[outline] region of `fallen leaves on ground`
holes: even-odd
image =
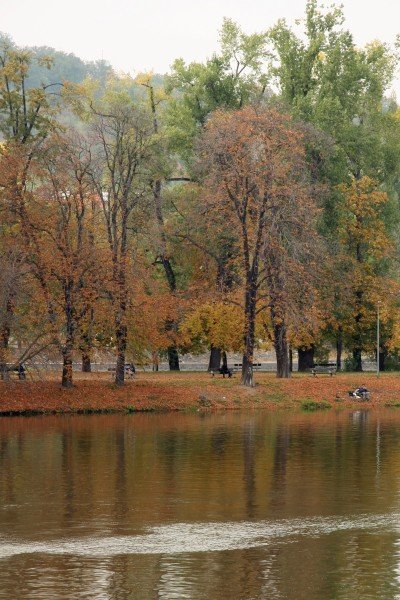
[[[256,388],[246,388],[240,385],[240,377],[237,373],[233,379],[213,378],[207,373],[139,373],[135,380],[128,380],[123,388],[119,388],[112,384],[109,374],[100,373],[82,374],[76,372],[74,389],[63,390],[54,375],[43,381],[12,381],[8,383],[0,382],[0,414],[43,412],[150,411],[203,410],[250,408],[267,408],[271,409],[297,407],[304,401],[329,402],[333,406],[342,406],[346,407],[395,405],[400,402],[400,374],[382,374],[379,378],[373,374],[339,374],[332,377],[324,376],[313,377],[308,374],[294,374],[290,380],[278,380],[273,373],[256,373]],[[352,390],[364,383],[371,392],[371,402],[362,402],[349,397],[348,391]]]

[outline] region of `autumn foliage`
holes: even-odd
[[[135,78],[113,76],[98,86],[92,78],[78,85],[67,81],[33,86],[29,77],[36,56],[3,39],[0,56],[0,375],[4,381],[23,363],[39,378],[50,362],[60,363],[62,388],[74,389],[74,364],[81,360],[83,372],[90,372],[93,359],[114,364],[112,375],[117,386],[125,384],[125,364],[150,365],[156,371],[162,362],[178,372],[183,354],[210,353],[209,369],[215,372],[228,361],[229,352],[242,352],[241,382],[249,388],[255,385],[253,366],[256,349],[275,349],[277,379],[290,378],[294,353],[301,371],[319,360],[335,360],[337,367],[361,371],[366,358],[382,367],[399,365],[400,327],[398,244],[399,237],[400,117],[396,102],[385,97],[396,65],[396,54],[378,41],[360,50],[344,27],[341,9],[319,10],[317,0],[307,2],[304,30],[299,37],[283,20],[266,33],[247,35],[229,18],[222,26],[220,51],[203,63],[176,61],[165,80],[146,72]],[[380,329],[379,348],[375,337],[378,312]]]

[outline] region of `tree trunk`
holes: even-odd
[[[66,339],[65,344],[62,349],[63,362],[62,379],[61,384],[63,388],[73,388],[73,376],[72,361],[75,338],[75,313],[73,305],[72,293],[73,283],[70,279],[64,280],[64,301],[65,303],[64,308],[66,328]]]
[[[304,372],[314,367],[314,352],[315,348],[313,344],[308,348],[304,347],[298,348],[298,372]]]
[[[168,257],[167,250],[167,240],[165,232],[165,227],[162,208],[161,184],[161,180],[156,180],[153,185],[153,194],[155,206],[155,210],[159,233],[159,257],[158,262],[162,263],[169,288],[172,294],[175,294],[176,290],[176,277],[171,262]],[[170,370],[176,371],[180,371],[178,350],[176,345],[171,345],[168,349],[168,355]],[[173,319],[168,319],[165,326],[167,332],[177,330],[177,324]]]
[[[387,351],[386,347],[381,347],[379,351],[379,371],[384,372],[386,369],[386,365],[385,363],[387,355]]]
[[[208,371],[217,372],[218,372],[221,366],[221,349],[213,346],[211,345],[209,362]]]
[[[363,371],[362,366],[362,352],[361,348],[354,348],[353,351],[353,359],[354,371],[357,372],[361,372]]]
[[[245,299],[245,324],[244,351],[242,361],[242,384],[249,387],[254,387],[253,361],[254,357],[255,333],[256,300],[257,291],[256,288],[256,278],[254,278],[249,283]]]
[[[10,333],[10,327],[6,322],[3,326],[0,332],[0,378],[5,381],[9,379],[9,372],[7,368],[7,362]]]
[[[91,358],[89,353],[83,352],[82,355],[82,372],[88,373],[91,372]]]
[[[277,366],[277,378],[289,378],[290,374],[289,369],[289,364],[288,345],[286,331],[286,327],[284,323],[274,324],[274,344],[276,356]]]
[[[158,372],[159,370],[159,356],[157,351],[153,351],[155,352],[152,352],[152,371],[154,372]]]
[[[63,361],[62,380],[61,384],[63,388],[67,388],[68,389],[73,387],[73,380],[72,357],[72,348],[66,348],[63,353]]]
[[[253,354],[250,354],[249,350],[243,354],[242,363],[242,384],[249,387],[254,387],[253,361]]]
[[[363,315],[361,309],[359,308],[355,317],[355,334],[353,338],[353,363],[355,372],[362,372],[362,323]],[[362,303],[364,294],[362,290],[356,291],[357,306],[362,307]],[[358,245],[357,250],[357,256],[358,262],[362,262],[361,257],[361,250]]]
[[[228,368],[227,354],[226,351],[222,351],[222,369],[226,372]]]
[[[125,373],[125,360],[127,341],[127,327],[121,324],[117,329],[116,333],[117,345],[117,358],[116,363],[115,384],[120,386],[124,385]]]
[[[342,331],[339,327],[336,342],[336,356],[337,370],[338,372],[342,370],[342,352],[343,348],[342,335]]]
[[[117,311],[115,316],[116,334],[116,347],[117,355],[115,377],[115,384],[123,387],[125,378],[125,368],[127,341],[127,326],[126,321],[127,299],[128,292],[126,282],[126,274],[127,266],[126,262],[127,256],[127,214],[126,211],[122,219],[121,232],[121,248],[119,261],[116,261],[117,267],[114,272],[114,281],[116,281],[118,286],[118,298]]]
[[[94,314],[94,310],[91,306],[88,310],[88,320],[86,324],[87,325],[81,334],[81,339],[80,348],[82,356],[82,372],[91,372],[91,352],[93,348],[93,336]]]
[[[7,368],[7,364],[9,345],[9,341],[11,333],[11,322],[13,317],[14,311],[14,305],[13,301],[12,294],[10,294],[7,299],[6,308],[3,321],[0,332],[0,378],[3,380],[9,380],[9,372]]]
[[[293,371],[293,351],[292,346],[289,346],[289,372],[292,373]]]
[[[168,351],[168,357],[169,369],[172,371],[179,371],[180,369],[178,352],[176,346],[170,346],[167,351]]]

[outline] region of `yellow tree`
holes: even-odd
[[[340,280],[338,292],[338,300],[335,319],[336,325],[342,327],[345,344],[352,351],[353,367],[356,371],[362,371],[362,351],[371,350],[374,345],[374,331],[376,320],[377,302],[382,303],[382,307],[388,307],[392,302],[392,298],[396,285],[388,269],[388,259],[393,255],[394,245],[388,233],[384,217],[384,212],[388,202],[388,195],[379,189],[377,182],[366,176],[359,179],[354,179],[348,184],[340,186],[343,199],[343,208],[340,215],[339,230],[340,253],[338,257]],[[383,309],[383,316],[388,315],[390,311]]]

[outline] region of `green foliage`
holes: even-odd
[[[388,123],[393,121],[391,111],[383,106],[384,94],[392,81],[397,59],[395,52],[381,42],[373,42],[362,49],[356,46],[350,32],[343,28],[343,9],[336,7],[324,12],[319,8],[317,0],[308,0],[303,35],[297,35],[282,19],[269,33],[276,55],[274,75],[282,97],[297,117],[313,124],[331,137],[331,160],[327,162],[325,175],[333,182],[344,181],[351,175],[356,176],[363,174],[377,178],[389,169],[398,171],[398,164],[393,163],[393,150],[388,150],[388,137],[393,138],[389,131]],[[397,139],[390,142],[397,145]]]
[[[311,400],[307,400],[307,401],[302,402],[301,407],[303,411],[308,412],[312,412],[320,410],[324,410],[331,409],[332,407],[330,403],[325,401],[319,401],[319,402]]]
[[[0,45],[3,46],[7,45],[16,52],[26,51],[32,58],[26,83],[27,88],[36,88],[53,84],[66,82],[79,83],[83,82],[86,78],[91,78],[99,83],[102,88],[104,88],[109,77],[113,76],[114,72],[110,64],[106,60],[89,61],[85,61],[74,54],[55,50],[56,49],[47,46],[20,48],[14,43],[10,37],[4,34],[0,33]]]
[[[30,51],[16,49],[7,37],[0,40],[0,130],[6,140],[12,140],[17,143],[24,144],[33,138],[42,138],[57,127],[56,119],[57,101],[54,94],[50,91],[48,86],[43,85],[29,88],[27,83],[28,76],[34,59]]]
[[[167,112],[167,121],[171,136],[171,142],[175,150],[180,152],[187,158],[193,150],[192,145],[195,134],[205,123],[208,115],[217,108],[229,108],[238,109],[250,101],[259,100],[264,96],[269,77],[267,39],[266,33],[246,35],[234,21],[225,18],[222,27],[220,37],[220,51],[202,63],[193,62],[187,65],[181,57],[173,63],[171,73],[166,79],[166,90],[174,95]]]

